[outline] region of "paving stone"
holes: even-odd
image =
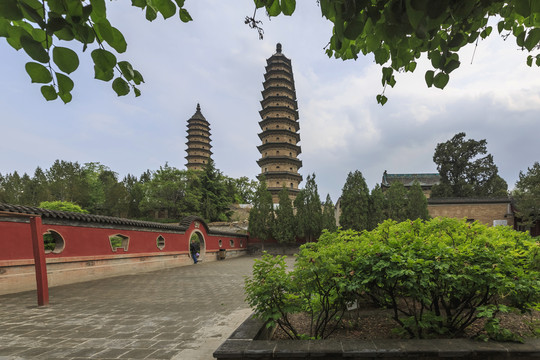
[[[32,291],[0,296],[0,356],[13,357],[25,352],[24,359],[84,359],[128,358],[126,354],[132,353],[132,358],[140,358],[155,353],[156,359],[172,358],[182,349],[198,349],[202,343],[198,332],[202,326],[215,326],[227,315],[234,311],[248,308],[243,289],[244,276],[251,274],[253,257],[229,258],[225,261],[160,270],[153,272],[98,280],[49,288],[50,302],[46,307],[36,307],[36,293]]]
[[[157,351],[154,349],[133,349],[119,356],[120,359],[128,358],[129,359],[143,359],[147,357]]]

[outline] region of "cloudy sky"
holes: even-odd
[[[178,168],[185,167],[186,126],[198,103],[211,126],[214,159],[218,168],[227,176],[255,178],[260,171],[257,165],[260,128],[258,124],[265,60],[274,53],[277,41],[282,43],[284,54],[292,60],[300,117],[302,176],[315,173],[321,199],[329,192],[334,203],[339,196],[348,172],[361,170],[371,190],[380,180],[384,170],[393,173],[437,172],[432,159],[435,146],[462,131],[475,140],[485,139],[503,178],[513,187],[520,172],[540,160],[540,69],[525,66],[526,53],[518,49],[513,38],[504,42],[498,35],[479,43],[473,58],[473,46],[460,53],[462,67],[455,71],[444,91],[426,88],[423,76],[428,64],[422,60],[415,73],[399,74],[395,88],[385,91],[390,101],[382,108],[374,97],[381,92],[380,69],[369,56],[346,62],[326,57],[323,49],[330,38],[332,24],[322,18],[315,1],[299,1],[294,16],[269,19],[259,10],[265,33],[263,41],[244,22],[245,16],[253,13],[252,0],[222,1],[198,0],[185,3],[195,21],[185,24],[176,17],[147,23],[142,12],[125,1],[106,2],[111,23],[122,31],[128,43],[128,49],[118,60],[129,60],[145,77],[141,97],[117,97],[108,83],[93,79],[93,69],[89,52],[81,57],[81,65],[71,78],[76,82],[72,102],[66,105],[59,101],[47,102],[41,97],[39,86],[31,83],[23,65],[29,59],[22,51],[16,52],[1,38],[0,97],[1,114],[0,174],[16,171],[32,174],[36,167],[49,168],[56,159],[80,162],[100,162],[123,176],[129,173],[139,175],[147,169],[155,170],[165,163]]]

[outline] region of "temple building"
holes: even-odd
[[[277,43],[276,52],[267,61],[266,72],[264,77],[261,106],[260,116],[261,120],[259,124],[262,132],[258,134],[262,144],[258,147],[261,157],[257,162],[261,169],[261,174],[257,177],[266,179],[268,189],[272,194],[274,203],[278,203],[278,192],[286,185],[293,200],[299,191],[299,185],[303,177],[297,172],[303,163],[298,159],[301,149],[298,144],[300,140],[299,129],[299,119],[291,60],[282,54],[281,44]]]
[[[407,190],[413,185],[415,181],[419,183],[423,191],[425,196],[429,199],[431,194],[431,190],[434,185],[440,183],[440,175],[437,173],[418,173],[396,174],[390,174],[385,170],[382,177],[381,188],[385,191],[390,187],[392,183],[397,182],[402,183]]]
[[[187,156],[185,157],[187,161],[186,166],[188,170],[203,170],[212,155],[210,141],[210,127],[208,122],[202,114],[201,109],[199,104],[197,104],[196,113],[188,120],[187,129]]]

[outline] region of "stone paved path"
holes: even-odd
[[[50,306],[37,308],[36,292],[27,292],[0,296],[0,360],[31,359],[184,359],[188,360],[212,359],[212,353],[251,312],[244,300],[243,286],[244,276],[250,274],[254,257],[240,257],[220,261],[113,278],[50,288]]]

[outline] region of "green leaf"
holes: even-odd
[[[145,82],[144,81],[143,76],[141,75],[139,71],[135,70],[132,72],[134,72],[133,81],[134,81],[136,85],[138,85]]]
[[[72,99],[72,97],[71,93],[59,93],[59,97],[61,98],[64,103],[65,104],[69,103]]]
[[[538,45],[538,43],[540,40],[540,28],[536,28],[529,30],[529,31],[525,40],[524,45],[527,50],[532,51],[533,48]]]
[[[2,17],[8,20],[20,20],[23,18],[23,14],[19,7],[17,5],[17,0],[3,0],[1,1],[0,2],[0,13]]]
[[[354,41],[357,37],[361,35],[364,28],[365,23],[361,21],[352,21],[347,24],[347,25],[344,32],[344,36],[349,39]]]
[[[384,106],[384,105],[387,101],[388,100],[387,97],[381,94],[380,94],[376,96],[377,102],[383,106]]]
[[[489,36],[492,30],[492,27],[490,26],[486,27],[480,34],[481,38],[484,39]]]
[[[532,67],[533,60],[533,56],[531,55],[530,54],[527,58],[527,62],[526,62],[529,67]]]
[[[166,19],[175,15],[176,11],[176,5],[170,0],[154,0],[154,5],[161,14],[163,15],[164,19]]]
[[[110,52],[106,50],[100,49],[96,49],[92,51],[91,56],[94,62],[95,66],[104,71],[112,70],[117,62],[116,57]]]
[[[107,19],[103,19],[94,23],[94,28],[97,34],[101,41],[112,42],[113,38],[112,27],[110,23]]]
[[[124,96],[128,94],[130,90],[129,85],[126,81],[119,77],[113,81],[112,86],[113,90],[117,93],[118,96]]]
[[[520,15],[524,17],[529,17],[531,9],[531,7],[530,0],[514,0],[513,2],[515,9],[516,12]],[[534,0],[532,1],[536,1],[538,0]]]
[[[11,26],[10,21],[0,18],[0,37],[8,37],[9,35],[9,29]]]
[[[460,67],[460,61],[452,59],[445,65],[444,69],[447,74]]]
[[[375,58],[376,63],[381,64],[381,65],[385,63],[389,60],[390,56],[390,52],[385,47],[381,47],[374,52]]]
[[[32,6],[23,1],[19,3],[23,10],[29,16],[25,16],[25,17],[34,22],[38,24],[41,28],[45,27],[45,23],[43,19],[43,15],[42,4],[40,4],[41,6],[37,8],[41,10],[40,12],[36,11]]]
[[[433,85],[438,88],[441,89],[443,89],[447,84],[449,80],[449,75],[443,72],[439,72],[433,79]]]
[[[118,63],[118,64],[124,77],[129,81],[133,80],[135,74],[132,66],[129,62],[125,61],[122,61]]]
[[[296,5],[296,0],[281,0],[281,9],[284,15],[290,16],[291,15],[294,13]]]
[[[281,7],[279,1],[280,0],[269,0],[272,1],[271,3],[266,5],[266,9],[268,13],[269,16],[278,16],[281,12]]]
[[[48,52],[44,49],[42,44],[36,41],[29,36],[21,36],[20,41],[22,47],[29,56],[33,59],[42,63],[47,63],[50,59]]]
[[[79,59],[76,53],[72,50],[68,48],[55,46],[53,49],[53,60],[60,70],[68,74],[72,73],[74,71],[78,68],[79,64]]]
[[[25,68],[33,83],[48,83],[52,81],[52,77],[50,71],[46,67],[41,64],[32,62],[25,63]]]
[[[90,0],[90,4],[92,5],[92,10],[91,17],[94,22],[96,22],[103,19],[106,19],[106,7],[105,0]]]
[[[119,53],[123,53],[125,52],[127,48],[127,44],[123,35],[118,29],[113,27],[112,30],[113,39],[112,42],[107,41],[108,44],[112,47]]]
[[[405,66],[405,70],[410,72],[414,72],[415,68],[416,70],[417,63],[413,61],[414,62],[411,62]]]
[[[191,16],[188,11],[182,8],[179,12],[179,16],[182,22],[186,23],[193,20]]]
[[[132,6],[142,8],[140,9],[144,9],[147,5],[147,1],[145,0],[132,0]]]
[[[501,34],[504,29],[505,22],[503,21],[505,20],[503,20],[499,22],[498,25],[497,24],[499,34]]]
[[[59,90],[59,94],[61,95],[65,93],[69,93],[74,88],[74,84],[72,80],[67,76],[61,73],[55,73]]]
[[[406,10],[408,19],[413,29],[417,29],[422,20],[425,16],[425,12],[423,11],[416,10],[412,5],[411,0],[407,0],[406,3]]]
[[[156,19],[157,18],[157,14],[155,10],[152,7],[148,6],[146,8],[146,18],[148,21],[152,21]]]
[[[141,91],[136,87],[133,87],[134,92],[136,97],[140,96],[141,95]]]
[[[95,79],[97,79],[105,81],[109,81],[113,79],[114,75],[114,70],[112,69],[104,70],[94,65]]]
[[[180,9],[181,8],[184,6],[185,0],[175,0],[175,1]]]
[[[48,101],[54,100],[57,98],[57,94],[53,85],[43,85],[41,88],[41,92],[44,98]]]
[[[428,87],[431,87],[433,84],[434,75],[434,71],[432,70],[427,70],[425,74],[425,80]]]

